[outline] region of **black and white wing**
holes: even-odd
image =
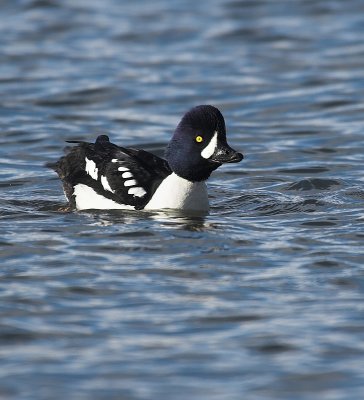
[[[127,208],[143,209],[148,202],[163,179],[172,172],[166,161],[146,151],[129,148],[123,148],[111,143],[106,135],[100,135],[95,143],[77,142],[78,146],[74,147],[55,164],[55,170],[62,180],[65,193],[72,207],[76,207],[76,188],[86,187],[104,198]]]

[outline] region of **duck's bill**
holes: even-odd
[[[244,158],[243,154],[240,153],[236,151],[229,146],[222,146],[217,148],[212,156],[211,156],[209,160],[213,162],[220,163],[235,163],[239,162]]]

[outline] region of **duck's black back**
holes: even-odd
[[[163,179],[172,173],[167,161],[146,151],[137,149],[120,147],[110,142],[107,136],[103,135],[98,137],[95,143],[77,142],[77,146],[68,149],[68,153],[52,166],[63,182],[64,192],[72,208],[76,206],[74,192],[76,185],[85,185],[93,189],[96,193],[121,205],[127,205],[139,209],[144,208]]]

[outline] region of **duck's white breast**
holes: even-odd
[[[207,188],[205,182],[191,182],[178,176],[174,173],[171,173],[159,186],[151,199],[145,207],[145,209],[166,209],[164,208],[174,209],[204,211],[209,211],[209,206]]]

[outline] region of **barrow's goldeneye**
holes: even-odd
[[[90,209],[171,209],[208,211],[209,207],[207,191],[205,182],[213,171],[224,163],[240,162],[243,158],[242,154],[235,151],[227,144],[224,118],[218,109],[210,105],[200,105],[189,110],[180,121],[166,150],[164,159],[143,150],[121,147],[111,143],[106,135],[98,136],[94,144],[80,141],[68,141],[79,144],[74,147],[53,166],[63,183],[63,189],[71,207],[79,210]]]

